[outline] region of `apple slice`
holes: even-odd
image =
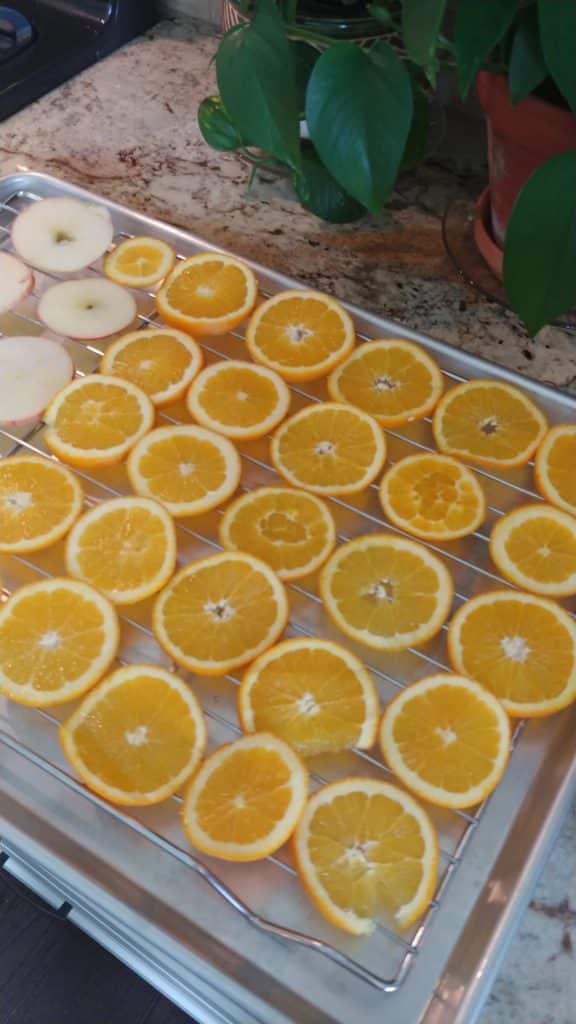
[[[0,252],[0,314],[7,312],[12,309],[30,293],[34,286],[34,276],[31,270],[21,261],[8,253]]]
[[[33,203],[17,216],[12,226],[12,243],[19,256],[35,268],[50,273],[71,273],[82,269],[100,258],[112,242],[114,231],[109,211],[104,207],[74,199],[58,197],[45,199]]]
[[[57,342],[41,336],[11,336],[0,338],[0,424],[13,426],[39,419],[56,393],[69,383],[74,374],[74,365],[68,352]]]
[[[48,288],[41,297],[38,306],[38,316],[47,327],[55,333],[77,339],[91,340],[106,337],[124,329],[133,323],[138,311],[134,297],[122,287],[110,281],[96,277],[91,277],[58,283]]]

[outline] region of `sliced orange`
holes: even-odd
[[[406,929],[426,910],[433,896],[437,880],[439,851],[437,835],[429,817],[411,796],[389,783],[367,778],[347,778],[322,787],[312,795],[297,828],[293,841],[293,850],[299,875],[308,895],[317,908],[333,925],[355,935],[369,935],[380,921],[391,921],[401,929]]]
[[[21,587],[0,608],[0,692],[18,703],[40,707],[64,702],[80,696],[103,676],[116,656],[120,637],[116,612],[106,598],[85,583],[62,578],[53,578]]]
[[[118,669],[101,682],[82,702],[60,729],[60,739],[65,753],[77,773],[87,786],[106,799],[123,805],[146,805],[158,803],[175,793],[191,775],[201,760],[206,746],[207,732],[202,710],[190,687],[171,672],[155,665],[135,664]]]
[[[127,469],[132,486],[137,493],[157,500],[175,517],[197,515],[210,510],[228,499],[238,487],[241,474],[240,458],[233,444],[219,435],[202,427],[191,425],[158,428],[149,433],[134,448],[127,462]]]
[[[101,373],[131,381],[145,392],[156,407],[160,408],[181,399],[203,364],[202,351],[193,339],[183,332],[170,328],[151,327],[126,333],[112,343],[105,352],[100,365]]]
[[[82,579],[96,587],[116,604],[123,605],[140,601],[161,589],[173,573],[176,565],[176,534],[174,524],[168,512],[159,504],[146,498],[134,497],[122,497],[103,502],[92,508],[79,519],[70,533],[66,543],[66,566],[70,575]]]
[[[272,461],[279,474],[295,487],[301,487],[314,493],[328,495],[343,495],[360,491],[371,483],[382,469],[386,455],[386,443],[382,429],[376,421],[365,413],[348,405],[335,403],[318,403],[304,408],[281,425],[273,436],[270,451]]]
[[[304,756],[345,750],[355,746],[362,749],[370,748],[375,741],[379,711],[378,693],[371,676],[360,660],[345,648],[330,641],[310,637],[287,640],[277,645],[256,659],[246,671],[238,695],[238,714],[245,732],[267,731],[282,738]]]
[[[251,317],[246,332],[246,343],[252,357],[257,362],[267,366],[289,381],[304,381],[317,379],[324,376],[345,359],[355,344],[355,331],[352,319],[339,303],[323,293],[309,290],[290,290],[278,293],[261,304]]]
[[[576,424],[561,424],[551,428],[546,435],[537,452],[535,460],[535,479],[539,492],[551,503],[566,511],[576,515]]]
[[[493,528],[490,539],[490,554],[497,567],[506,579],[520,587],[543,596],[556,597],[572,596],[576,594],[576,519],[552,505],[542,503],[522,506],[513,510],[498,521]]]
[[[334,521],[324,501],[303,491],[287,488],[263,487],[242,495],[228,506],[220,522],[219,530],[221,543],[227,550],[242,550],[264,560],[284,580],[298,579],[312,573],[324,563],[335,546],[336,534]]]
[[[449,540],[465,536],[476,531],[485,518],[486,502],[483,490],[475,475],[464,465],[453,458],[432,453],[423,453],[403,458],[386,471],[380,486],[379,495],[384,513],[394,525],[417,537],[432,540]]]
[[[231,552],[210,556],[188,565],[177,574],[156,601],[153,616],[154,631],[160,644],[177,663],[193,671],[207,675],[223,675],[249,662],[275,643],[285,628],[288,616],[288,605],[285,588],[265,562],[242,553]]]
[[[453,583],[449,572],[440,559],[425,547],[417,542],[389,534],[371,534],[354,539],[338,548],[324,567],[320,576],[320,591],[327,611],[338,628],[353,639],[379,650],[402,650],[423,644],[439,631],[449,615],[453,596]]]
[[[565,708],[576,699],[576,623],[569,613],[554,602],[537,596],[511,591],[496,591],[474,597],[460,607],[451,621],[448,634],[449,657],[455,670],[474,679],[494,694],[512,717],[541,717]]]
[[[435,407],[443,391],[443,377],[438,366],[422,347],[408,340],[397,338],[389,338],[362,343],[328,378],[328,390],[334,401],[350,403],[375,417],[381,425],[391,427],[419,419],[429,414]]]
[[[157,295],[157,308],[166,323],[194,334],[203,335],[223,334],[237,326],[253,309],[257,296],[257,281],[251,269],[242,261],[226,254],[214,251],[200,253],[179,262],[160,288]]]
[[[308,776],[305,766],[290,746],[275,736],[265,733],[258,733],[218,748],[208,757],[192,781],[182,807],[182,824],[190,843],[204,853],[230,861],[255,861],[272,854],[282,846],[293,832],[305,806],[308,788]]]
[[[151,286],[164,278],[173,268],[176,261],[176,252],[169,244],[158,238],[143,236],[137,236],[123,240],[109,253],[104,262],[104,272],[112,280],[127,287],[142,288]]]
[[[454,808],[465,808],[480,803],[494,790],[505,771],[509,756],[511,735],[508,716],[499,701],[485,688],[466,677],[444,673],[427,677],[409,685],[391,701],[385,710],[380,729],[380,743],[383,755],[389,766],[401,781],[418,796],[434,804]]]
[[[187,407],[192,417],[204,426],[235,440],[248,440],[262,437],[277,426],[287,414],[290,404],[290,392],[280,376],[269,368],[238,360],[229,360],[215,363],[203,370],[193,383],[187,397]]]
[[[55,543],[65,535],[81,513],[83,502],[83,491],[79,480],[69,470],[50,459],[34,455],[20,455],[0,460],[0,552],[20,553],[38,551]]]
[[[64,462],[83,467],[114,464],[121,461],[142,436],[150,430],[154,421],[154,407],[146,394],[132,383],[115,377],[95,374],[76,379],[59,392],[46,411],[44,418],[48,427],[44,438],[48,448]]]
[[[438,448],[443,452],[479,465],[507,468],[526,464],[533,455],[547,428],[546,418],[534,402],[515,386],[494,380],[472,380],[457,385],[444,394],[436,408],[433,419],[433,431]]]

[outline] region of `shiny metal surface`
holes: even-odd
[[[527,898],[576,785],[576,716],[572,711],[517,730],[510,766],[496,793],[474,814],[432,810],[442,846],[440,883],[434,904],[420,924],[402,937],[382,924],[371,938],[359,940],[340,933],[319,918],[302,893],[286,851],[258,865],[233,865],[195,856],[178,826],[178,798],[132,814],[109,806],[73,779],[57,743],[57,720],[69,711],[40,712],[0,702],[0,834],[58,881],[67,899],[90,903],[92,917],[99,914],[110,945],[110,921],[117,921],[118,947],[138,970],[135,948],[146,946],[147,977],[165,991],[163,960],[170,951],[168,972],[185,993],[177,1001],[201,1020],[197,993],[208,985],[215,1007],[232,1000],[238,1021],[348,1022],[354,1015],[367,1024],[386,1019],[387,1024],[468,1024],[476,1015],[513,925]],[[456,605],[478,590],[504,586],[488,559],[487,540],[491,521],[522,500],[535,500],[529,466],[501,478],[497,472],[478,471],[490,505],[488,522],[471,539],[433,547],[445,559],[455,577]],[[360,337],[405,336],[421,342],[435,354],[449,383],[473,376],[489,376],[516,382],[532,393],[552,421],[574,420],[576,404],[569,397],[351,307]],[[404,684],[447,665],[444,631],[422,649],[390,656],[357,648],[374,674],[383,703]],[[65,194],[94,199],[93,195],[43,175],[26,174],[0,179],[0,248],[10,250],[10,223],[21,208],[43,196]],[[235,712],[236,676],[193,682],[207,714],[213,746],[238,734]],[[374,487],[352,500],[332,499],[340,539],[391,526],[383,522]],[[106,202],[114,219],[117,239],[136,233],[157,234],[186,255],[210,246],[184,232]],[[291,586],[290,635],[338,635],[325,619],[312,579]],[[167,662],[149,628],[150,601],[123,614],[122,659]],[[23,582],[63,571],[61,546],[28,558],[0,557],[4,597]],[[212,514],[178,525],[181,563],[217,548],[216,518]],[[313,766],[315,784],[345,773],[380,774],[387,769],[368,752],[355,752],[343,757],[316,759]],[[38,273],[36,292],[13,313],[0,317],[0,334],[41,333],[35,312],[38,295],[51,281]],[[245,488],[273,482],[265,439],[240,446]],[[89,504],[129,490],[123,467],[81,475]],[[429,421],[411,425],[403,432],[389,431],[389,461],[432,446]],[[0,456],[26,450],[45,453],[42,423],[30,429],[0,432]],[[241,333],[203,343],[207,362],[242,354]],[[93,371],[101,358],[99,344],[67,343],[80,374]],[[255,267],[264,294],[298,284],[264,268]],[[322,383],[293,390],[293,410],[323,397]],[[141,324],[155,322],[154,295],[136,292]],[[163,422],[178,422],[183,410],[176,408],[160,415]]]

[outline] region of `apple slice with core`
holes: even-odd
[[[34,277],[32,272],[22,261],[7,253],[0,252],[0,314],[7,312],[12,309],[30,293],[34,286]]]
[[[105,207],[74,199],[58,197],[36,201],[17,216],[12,226],[12,241],[14,248],[20,257],[35,268],[50,273],[71,273],[82,269],[100,258],[112,242],[114,231],[110,213]]]
[[[74,376],[74,367],[71,357],[61,344],[50,339],[38,336],[13,336],[0,338],[0,425],[16,425],[39,419],[52,399]]]
[[[137,314],[137,307],[134,297],[122,287],[108,280],[94,277],[62,282],[49,287],[40,298],[37,311],[39,319],[54,333],[77,339],[88,340],[102,338],[117,333],[132,324]]]

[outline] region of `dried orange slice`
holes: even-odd
[[[474,597],[460,607],[451,621],[448,633],[448,643],[450,658],[455,670],[474,679],[494,694],[510,715],[518,717],[539,717],[553,713],[571,704],[576,697],[576,623],[569,613],[554,602],[537,596],[511,591],[496,591]]]
[[[493,560],[506,579],[520,587],[535,593],[551,597],[563,597],[576,595],[576,519],[567,513],[553,506],[542,503],[522,506],[513,510],[498,521],[493,528],[490,539],[490,553]]]
[[[92,508],[81,517],[70,532],[66,544],[66,566],[70,575],[82,579],[96,587],[116,604],[122,605],[137,602],[155,593],[163,587],[174,571],[176,564],[176,536],[174,524],[168,512],[156,502],[141,497],[122,497],[103,502]]]
[[[140,288],[148,287],[163,279],[173,268],[176,261],[176,252],[169,244],[158,238],[143,236],[137,236],[123,240],[109,253],[104,262],[104,272],[112,280],[127,287]]]
[[[257,296],[257,281],[251,269],[242,261],[226,254],[214,251],[200,253],[179,262],[160,288],[157,295],[157,308],[166,323],[194,334],[203,335],[223,334],[237,326],[253,309]]]
[[[343,495],[360,491],[371,483],[382,469],[386,455],[386,443],[382,429],[376,421],[365,413],[348,405],[335,403],[319,403],[303,408],[279,427],[273,437],[270,449],[271,459],[278,473],[294,486],[319,494],[330,495]]]
[[[60,729],[60,739],[66,756],[86,785],[107,800],[124,805],[148,805],[158,803],[175,793],[191,775],[202,758],[206,746],[207,732],[202,710],[190,687],[174,674],[156,665],[134,664],[119,669],[112,673],[87,696]]]
[[[231,552],[213,555],[190,564],[179,572],[157,599],[153,615],[154,630],[159,643],[177,663],[193,671],[207,675],[223,675],[249,662],[275,643],[284,629],[288,618],[288,604],[284,586],[265,563],[246,554]]]
[[[576,425],[562,424],[550,428],[537,452],[535,460],[535,480],[539,491],[548,501],[566,511],[576,515]]]
[[[443,452],[480,465],[507,468],[526,464],[533,455],[547,428],[546,419],[534,402],[515,386],[494,380],[472,380],[457,385],[446,393],[437,405],[433,419],[433,431],[438,448]]]
[[[125,334],[112,343],[105,352],[100,365],[100,372],[130,381],[146,393],[156,407],[160,408],[181,399],[203,364],[202,350],[185,332],[166,327],[151,327]]]
[[[355,344],[355,331],[352,319],[339,303],[323,293],[309,290],[291,290],[281,292],[262,303],[251,317],[246,332],[246,343],[252,357],[257,362],[267,366],[289,381],[304,381],[317,379],[325,375],[346,358]]]
[[[355,935],[371,934],[380,920],[391,921],[401,929],[406,929],[426,910],[433,896],[437,880],[439,852],[437,835],[429,817],[411,796],[389,783],[367,778],[347,778],[322,787],[312,795],[299,823],[293,839],[293,850],[299,875],[308,895],[317,908],[333,925]]]
[[[191,425],[158,428],[152,431],[135,446],[127,462],[128,474],[133,488],[138,494],[156,499],[175,517],[197,515],[212,509],[229,498],[239,485],[241,473],[241,462],[234,445],[228,440],[202,427]]]
[[[44,438],[48,448],[64,462],[81,467],[108,465],[120,462],[141,437],[152,428],[154,420],[154,407],[146,394],[132,383],[110,376],[89,375],[74,380],[57,394],[45,413],[45,421],[48,426]]]
[[[432,453],[404,457],[387,470],[380,485],[379,496],[385,514],[394,525],[417,537],[432,540],[448,540],[466,536],[478,529],[485,516],[486,502],[483,490],[475,475],[464,465],[453,458]]]
[[[432,803],[451,808],[465,808],[480,803],[493,791],[504,773],[508,762],[511,736],[508,716],[499,701],[485,688],[465,677],[443,673],[427,677],[409,685],[391,701],[385,710],[380,729],[380,743],[383,755],[389,766],[401,781],[418,796]]]
[[[80,482],[69,470],[50,459],[33,455],[20,455],[0,460],[0,552],[20,553],[38,551],[55,543],[65,535],[81,513],[83,502],[83,492]]]
[[[182,807],[182,822],[184,830],[192,846],[204,853],[230,861],[255,861],[272,854],[282,846],[293,832],[305,806],[308,789],[308,774],[303,763],[290,746],[271,734],[258,733],[217,748],[206,760],[192,781]]]
[[[219,530],[221,543],[227,550],[241,550],[262,559],[284,580],[298,579],[312,573],[324,563],[335,546],[336,534],[334,521],[324,502],[315,496],[302,491],[285,488],[263,487],[241,495],[227,507],[220,522]]]
[[[287,414],[290,404],[290,392],[280,376],[268,368],[239,360],[229,360],[215,363],[203,370],[191,386],[187,398],[187,406],[191,416],[204,426],[235,440],[248,440],[262,437],[277,426]]]
[[[64,702],[80,696],[102,677],[116,657],[119,641],[119,626],[116,612],[106,598],[85,583],[62,578],[55,578],[24,586],[17,590],[0,609],[0,692],[18,703],[41,707]]]
[[[373,745],[376,735],[379,712],[378,694],[371,676],[358,658],[341,646],[329,641],[310,637],[287,640],[270,649],[253,662],[245,674],[238,695],[238,714],[245,732],[267,731],[282,738],[304,756],[341,751],[355,746],[366,749]]]
[[[453,583],[449,572],[437,556],[417,542],[389,534],[372,534],[357,538],[337,548],[322,570],[320,577],[320,592],[327,611],[338,628],[353,639],[379,650],[402,650],[422,644],[438,632],[449,615],[453,594]]]
[[[328,390],[334,401],[350,403],[375,417],[381,425],[391,427],[422,418],[433,410],[442,394],[443,386],[442,374],[436,362],[419,345],[404,339],[391,338],[366,342],[360,345],[328,378]]]

